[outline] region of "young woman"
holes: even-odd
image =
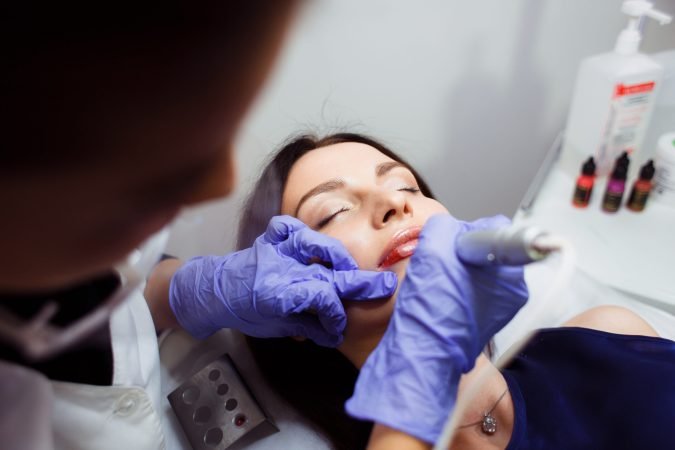
[[[501,374],[496,368],[466,414],[452,447],[461,448],[657,448],[671,441],[667,431],[675,415],[675,343],[657,337],[655,331],[643,320],[627,310],[615,307],[599,307],[581,314],[559,329],[543,330]],[[449,213],[444,206],[434,199],[429,187],[412,167],[380,143],[358,134],[337,134],[321,139],[306,135],[288,142],[273,158],[264,171],[243,211],[237,247],[246,249],[264,231],[271,217],[281,214],[293,216],[318,231],[340,240],[363,270],[394,270],[401,281],[416,244],[415,236],[431,216]],[[371,424],[351,419],[344,411],[344,403],[352,394],[359,370],[385,333],[395,304],[395,296],[378,302],[362,303],[343,302],[348,319],[343,342],[336,349],[320,347],[310,341],[290,338],[270,339],[248,338],[256,359],[271,385],[329,436],[337,450],[365,448],[371,435]],[[427,444],[412,438],[384,432],[376,427],[370,442],[371,447],[428,448]],[[460,394],[480,369],[491,362],[481,354],[474,369],[462,378],[459,388]],[[497,421],[496,431],[482,428],[486,412]],[[411,238],[392,252],[392,242],[401,243],[401,235]]]

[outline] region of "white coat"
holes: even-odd
[[[56,449],[85,449],[116,450],[122,449],[157,450],[166,448],[162,431],[159,358],[155,328],[141,289],[137,289],[126,302],[116,309],[111,317],[110,324],[113,359],[113,380],[111,386],[96,386],[62,382],[52,382],[54,396],[52,422]]]
[[[160,396],[160,373],[157,340],[150,312],[139,288],[112,315],[110,323],[113,360],[113,380],[111,386],[98,386],[46,380],[43,376],[33,371],[10,364],[0,363],[0,377],[4,378],[0,394],[12,395],[18,400],[10,409],[7,403],[0,409],[0,438],[10,446],[5,449],[40,449],[76,450],[80,449],[113,450],[155,450],[167,448],[163,431],[162,404]]]

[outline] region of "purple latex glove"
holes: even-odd
[[[360,373],[353,396],[346,404],[347,412],[357,418],[374,421],[410,434],[430,443],[435,442],[440,435],[446,417],[454,407],[460,376],[472,368],[479,353],[495,333],[508,323],[527,300],[528,292],[522,267],[469,267],[458,259],[455,250],[456,237],[465,231],[498,228],[510,224],[509,220],[502,216],[483,219],[470,223],[460,222],[448,215],[438,215],[429,219],[421,233],[418,246],[412,257],[397,297],[395,308],[387,330],[378,346],[367,360]]]
[[[271,220],[265,233],[256,239],[252,247],[224,256],[197,257],[190,260],[175,273],[171,281],[169,297],[171,307],[180,325],[192,335],[201,339],[222,328],[235,328],[250,336],[262,337],[305,336],[322,346],[336,346],[341,343],[346,321],[346,315],[340,299],[361,300],[384,298],[393,295],[397,285],[397,276],[392,272],[371,272],[358,270],[357,264],[340,242],[335,239],[314,231],[298,220],[289,216],[277,216]],[[315,262],[329,263],[331,269]]]

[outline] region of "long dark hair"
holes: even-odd
[[[336,349],[318,346],[309,340],[299,342],[290,338],[280,338],[264,339],[248,337],[248,344],[257,363],[267,381],[282,397],[316,425],[331,441],[336,450],[354,450],[366,447],[373,423],[355,420],[344,412],[344,403],[352,395],[358,372],[351,362]],[[255,239],[264,232],[269,221],[274,216],[280,214],[282,195],[291,169],[297,160],[310,151],[337,143],[354,142],[369,145],[394,160],[403,163],[412,171],[423,195],[434,198],[426,183],[414,169],[399,156],[379,142],[362,135],[350,133],[339,133],[320,138],[310,135],[303,135],[289,140],[272,156],[244,206],[240,222],[237,243],[237,249],[249,248]]]

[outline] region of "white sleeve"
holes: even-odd
[[[4,450],[32,450],[37,449],[54,450],[51,422],[52,394],[51,384],[45,377],[35,371],[16,365],[0,361],[0,424],[0,441]]]

